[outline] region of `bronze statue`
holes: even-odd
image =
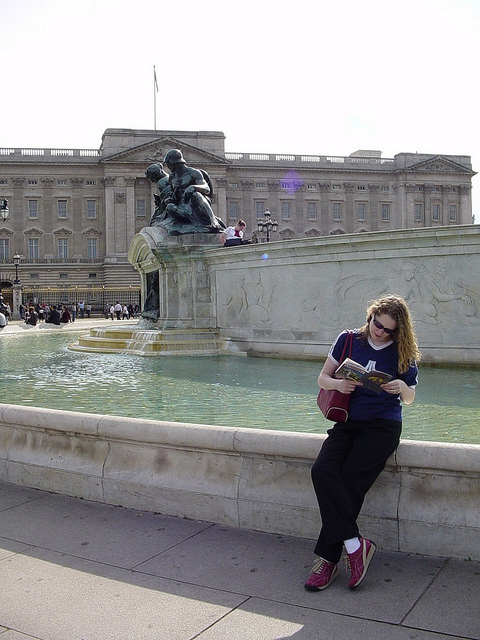
[[[164,161],[170,171],[170,176],[164,171],[162,163],[157,163],[148,167],[146,175],[151,181],[157,183],[158,192],[155,196],[156,207],[149,226],[160,226],[170,235],[180,235],[190,233],[220,233],[226,228],[222,220],[215,215],[211,206],[213,191],[211,180],[205,171],[187,166],[181,151],[173,148],[166,155]]]

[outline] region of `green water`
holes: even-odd
[[[1,389],[0,402],[65,410],[161,420],[278,430],[325,433],[332,423],[325,420],[316,407],[317,378],[322,363],[236,356],[202,357],[173,356],[161,357],[142,357],[125,354],[92,354],[70,351],[66,346],[77,338],[73,333],[50,334],[44,333],[0,336]],[[404,423],[403,438],[444,442],[480,443],[479,410],[480,370],[439,369],[421,368],[415,403],[404,408]]]

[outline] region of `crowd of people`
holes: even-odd
[[[105,307],[105,317],[114,320],[122,320],[126,319],[137,318],[140,312],[140,308],[138,304],[133,305],[132,303],[128,304],[129,305],[124,304],[122,305],[119,301],[115,301],[117,302],[111,304],[107,303]]]
[[[77,321],[76,319],[90,318],[92,313],[92,305],[83,301],[76,303],[59,305],[44,303],[30,303],[26,305],[21,304],[19,308],[20,317],[27,324],[35,326],[39,323],[44,322],[59,325]],[[140,309],[139,304],[122,304],[118,301],[114,304],[106,303],[104,310],[105,317],[117,320],[135,318],[139,317]],[[3,315],[5,316],[5,325],[11,317],[10,305],[4,305]]]

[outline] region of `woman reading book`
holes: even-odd
[[[402,405],[414,402],[418,371],[416,363],[420,356],[409,310],[403,298],[395,295],[387,295],[373,302],[367,309],[365,326],[353,331],[351,359],[364,366],[367,371],[375,369],[391,375],[392,379],[381,387],[381,392],[377,393],[352,379],[336,379],[335,374],[349,332],[341,333],[332,346],[318,379],[319,388],[336,389],[345,394],[351,394],[348,418],[346,422],[333,424],[312,469],[312,479],[320,510],[322,526],[314,552],[319,556],[305,585],[306,590],[317,591],[327,588],[338,575],[338,564],[345,545],[350,572],[349,587],[356,588],[364,578],[376,548],[374,543],[360,535],[357,520],[366,494],[384,468],[387,460],[398,446],[402,427]]]

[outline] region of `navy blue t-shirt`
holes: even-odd
[[[418,369],[415,362],[404,374],[398,374],[398,354],[396,342],[391,341],[380,346],[375,346],[369,337],[366,342],[357,329],[353,333],[351,358],[369,370],[375,369],[392,375],[394,379],[401,379],[410,387],[414,388],[418,381]],[[390,394],[383,390],[380,394],[360,386],[352,392],[349,411],[349,420],[367,420],[377,418],[400,421],[402,420],[402,409],[399,395]],[[330,350],[328,356],[335,364],[339,365],[348,332],[344,330],[337,338]]]

